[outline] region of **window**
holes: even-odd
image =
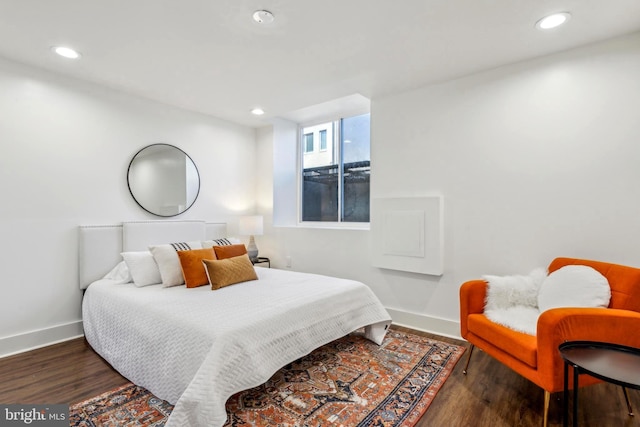
[[[370,114],[366,114],[301,128],[302,151],[301,208],[301,221],[306,222],[321,222],[358,223],[369,222],[370,192]],[[312,141],[316,133],[320,141],[320,151],[311,153],[308,149],[309,137]]]
[[[310,153],[314,151],[314,137],[313,133],[308,133],[310,134],[304,134],[304,149],[305,153]]]
[[[327,149],[327,130],[324,129],[319,131],[320,139],[320,150],[322,151],[326,151]]]

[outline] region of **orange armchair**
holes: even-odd
[[[640,269],[602,262],[568,258],[555,258],[548,268],[549,273],[567,265],[584,265],[592,267],[606,277],[611,289],[611,299],[608,308],[556,308],[545,311],[538,318],[536,336],[524,334],[492,322],[483,314],[488,283],[483,280],[475,280],[464,283],[460,289],[460,310],[461,334],[471,345],[464,373],[466,373],[474,347],[478,347],[519,374],[533,382],[544,390],[544,401],[543,424],[547,427],[547,422],[550,394],[563,390],[564,363],[557,348],[562,342],[578,340],[610,342],[640,348],[640,336],[637,332],[640,328]],[[589,385],[600,381],[587,375],[581,375],[579,386]]]

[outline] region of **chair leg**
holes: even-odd
[[[627,391],[625,387],[622,387],[623,392],[625,399],[627,405],[628,411],[629,416],[634,416],[634,415],[628,396]]]
[[[463,370],[463,374],[467,375],[467,369],[475,346],[472,343],[469,350],[469,352],[465,366]]]
[[[551,393],[548,391],[544,390],[544,399],[543,420],[543,427],[547,427],[548,425],[548,414],[549,410],[550,398]]]

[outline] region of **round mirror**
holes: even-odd
[[[134,156],[129,165],[127,179],[130,192],[136,202],[145,210],[155,215],[166,217],[174,216],[183,213],[191,207],[199,194],[200,184],[199,174],[194,162],[185,152],[174,146],[167,144],[154,144],[143,148]]]

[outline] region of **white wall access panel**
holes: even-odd
[[[377,198],[372,200],[372,217],[371,221],[372,241],[372,262],[375,267],[434,275],[443,275],[443,204],[442,195],[425,197]]]

